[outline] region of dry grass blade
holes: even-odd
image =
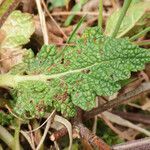
[[[31,141],[33,144],[35,150],[35,147],[34,136],[32,132],[30,134],[29,132],[30,135]],[[28,125],[29,130],[33,129],[32,128],[30,124],[28,124]]]
[[[44,126],[48,121],[51,117],[51,114],[40,126],[32,130],[28,131],[25,132],[27,133],[34,132],[38,130]]]
[[[122,126],[128,127],[136,130],[140,132],[146,134],[144,135],[150,136],[150,132],[149,131],[138,126],[133,124],[133,123],[130,122],[118,116],[107,111],[106,111],[102,113],[107,119],[114,123],[118,124]]]
[[[49,12],[46,5],[44,1],[42,0],[42,3],[46,12],[51,19],[54,23],[56,26],[60,31],[66,40],[67,40],[68,37],[67,36],[59,26],[55,20]]]
[[[44,12],[43,12],[41,4],[41,1],[37,0],[35,0],[36,2],[37,7],[39,15],[41,26],[43,34],[44,41],[45,42],[43,43],[48,45],[49,41],[47,29],[45,18]]]
[[[118,135],[120,138],[130,140],[131,139],[129,135],[125,134],[118,129],[114,126],[113,125],[104,115],[102,115],[101,114],[102,118],[109,128],[111,128],[111,130],[115,132],[117,135],[118,133]]]
[[[56,111],[57,110],[53,110],[51,114],[50,115],[49,120],[48,120],[45,128],[44,133],[41,139],[41,140],[38,145],[36,149],[37,150],[39,150],[41,148],[42,144],[44,141],[46,137],[47,133],[49,129],[54,115]]]
[[[68,150],[71,150],[72,148],[72,144],[73,140],[72,135],[72,126],[70,122],[66,119],[60,116],[56,115],[54,119],[54,121],[56,121],[62,123],[64,126],[65,124],[66,129],[67,128],[69,136],[70,141],[69,142],[69,146]]]
[[[73,15],[86,16],[84,15],[98,16],[99,14],[99,12],[88,12],[84,11],[80,12],[82,11],[78,12],[71,12],[65,11],[67,12],[63,11],[64,12],[56,12],[58,13],[54,12],[50,15],[55,16],[60,16],[58,15],[62,16],[65,15],[63,16],[68,15]],[[103,13],[103,16],[110,16],[107,14]]]
[[[112,147],[112,150],[149,150],[150,146],[150,138],[146,138],[144,139],[136,140],[121,144],[115,145]]]
[[[20,131],[21,133],[26,139],[33,150],[35,150],[34,144],[32,143],[31,139],[27,133],[24,131],[22,130]]]

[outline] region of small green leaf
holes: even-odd
[[[9,16],[3,25],[1,29],[5,34],[5,39],[1,42],[0,43],[1,49],[8,49],[6,48],[12,49],[23,45],[29,42],[29,39],[33,33],[35,29],[34,23],[33,20],[32,15],[31,15],[27,13],[22,13],[19,11],[13,11]]]
[[[136,3],[131,5],[128,10],[126,15],[123,20],[121,26],[117,35],[117,37],[121,37],[123,36],[135,26],[142,18],[144,16],[150,5],[150,3],[148,2],[139,2],[141,3]],[[118,10],[114,12],[108,19],[106,24],[106,28],[105,33],[106,35],[110,35],[112,34],[114,30],[118,19],[120,15],[121,10]]]

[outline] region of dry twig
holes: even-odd
[[[104,141],[94,134],[87,128],[81,123],[77,122],[75,122],[74,125],[77,130],[79,130],[79,131],[81,138],[85,139],[85,140],[95,148],[98,148],[100,150],[110,150],[110,148]]]
[[[116,133],[120,138],[130,140],[130,137],[122,132],[114,126],[113,125],[104,115],[101,115],[102,118],[108,127],[113,131],[115,132],[113,133]]]
[[[150,116],[148,115],[139,114],[135,113],[121,112],[113,111],[113,113],[120,116],[125,119],[132,121],[139,122],[140,123],[149,124],[150,126]]]
[[[68,37],[66,35],[63,31],[59,26],[55,20],[49,12],[46,5],[44,1],[42,0],[42,3],[46,12],[51,19],[54,23],[56,26],[60,31],[66,40],[67,40]]]
[[[106,111],[102,113],[107,119],[116,124],[126,127],[131,128],[135,130],[145,134],[145,135],[150,136],[150,132],[147,130],[139,126],[132,123],[131,122],[124,119],[118,116],[107,111]]]

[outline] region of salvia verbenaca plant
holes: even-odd
[[[0,86],[9,88],[10,93],[12,97],[12,111],[20,117],[23,118],[30,118],[39,117],[46,112],[50,112],[54,109],[61,112],[62,115],[66,117],[75,117],[77,106],[86,111],[93,109],[96,105],[95,100],[96,96],[111,96],[121,88],[121,81],[130,78],[131,72],[135,72],[144,69],[144,64],[150,61],[150,51],[147,49],[141,48],[130,42],[128,38],[115,38],[103,35],[99,27],[86,28],[81,37],[74,36],[71,41],[74,45],[65,46],[62,51],[54,45],[44,45],[36,56],[34,54],[32,50],[27,50],[23,57],[23,61],[17,65],[16,65],[7,73],[0,75]]]

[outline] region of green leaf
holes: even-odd
[[[76,109],[76,105],[84,110],[90,110],[95,107],[95,97],[98,95],[108,96],[113,94],[121,88],[120,81],[129,78],[132,71],[136,72],[136,71],[144,69],[144,64],[150,61],[150,51],[139,47],[135,45],[131,44],[127,38],[123,39],[116,39],[109,37],[104,36],[100,31],[99,27],[87,29],[80,38],[74,37],[71,41],[74,42],[75,46],[67,46],[62,54],[63,55],[59,55],[60,51],[54,45],[43,46],[41,50],[36,57],[30,56],[30,58],[24,60],[25,65],[24,72],[20,71],[20,67],[16,66],[13,73],[13,68],[10,73],[4,75],[0,75],[0,86],[9,86],[13,88],[12,93],[16,102],[14,111],[19,115],[23,116],[28,114],[33,117],[42,112],[49,111],[55,108],[59,111],[65,116],[71,117],[75,115]],[[19,69],[17,73],[17,68]]]
[[[7,49],[7,48],[11,49],[22,46],[23,45],[29,42],[29,39],[33,33],[35,29],[34,23],[33,20],[32,15],[31,15],[27,13],[22,13],[19,11],[13,11],[9,16],[3,25],[1,29],[5,33],[5,37],[3,41],[0,42],[0,48],[3,49]]]
[[[141,3],[136,3],[131,5],[128,10],[126,15],[123,20],[117,36],[117,37],[121,37],[123,36],[131,30],[142,18],[145,14],[148,9],[149,9],[150,3],[148,2],[139,2]],[[113,32],[115,28],[116,24],[121,12],[121,10],[118,10],[116,11],[109,17],[107,21],[106,26],[105,34],[107,35],[111,35]]]

